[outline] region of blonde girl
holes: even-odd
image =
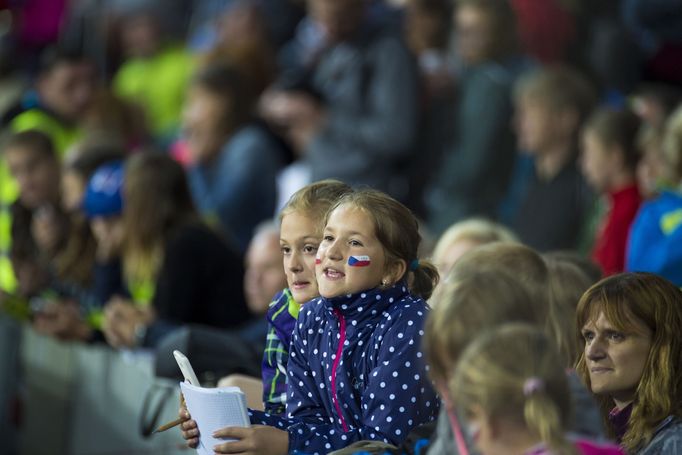
[[[477,448],[482,455],[522,454],[527,455],[553,454],[558,455],[589,454],[614,454],[621,453],[616,446],[600,446],[586,440],[569,440],[566,435],[571,423],[571,400],[568,381],[557,349],[540,329],[526,324],[506,324],[482,335],[468,346],[455,369],[449,390],[460,411],[466,415],[466,427]]]

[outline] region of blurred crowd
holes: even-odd
[[[595,264],[595,278],[630,270],[656,272],[682,287],[682,51],[682,8],[675,0],[307,0],[36,0],[0,3],[0,106],[3,140],[0,150],[0,300],[3,310],[28,321],[39,331],[59,339],[108,342],[113,347],[155,347],[169,332],[189,323],[230,330],[255,343],[265,342],[264,315],[273,296],[286,285],[275,215],[296,190],[327,177],[380,190],[407,205],[421,219],[424,238],[440,241],[432,256],[443,275],[465,251],[490,239],[519,241],[542,253],[553,252]],[[427,245],[421,256],[432,257]]]
[[[488,421],[476,413],[482,377],[505,378],[501,368],[524,366],[527,360],[550,358],[561,387],[567,389],[565,368],[577,367],[569,376],[574,400],[589,390],[620,410],[628,409],[624,427],[612,418],[611,434],[628,452],[648,445],[666,427],[680,440],[679,389],[662,372],[679,368],[679,343],[670,339],[680,321],[678,288],[682,286],[682,6],[675,0],[0,0],[0,311],[57,340],[159,350],[189,327],[198,335],[184,347],[211,357],[197,372],[249,373],[250,401],[278,415],[296,407],[285,399],[298,386],[286,383],[289,349],[306,350],[292,338],[301,303],[339,296],[316,284],[315,262],[325,226],[353,224],[379,244],[400,266],[379,283],[362,281],[391,312],[399,305],[381,295],[430,283],[424,294],[433,308],[424,334],[429,363],[414,378],[424,382],[428,369],[442,401],[434,453],[462,453],[450,394],[467,409],[467,418],[484,426]],[[606,390],[589,366],[611,357],[619,372],[630,360],[643,368],[627,384]],[[530,403],[554,379],[532,376],[530,363],[512,392]],[[589,400],[577,407],[576,431],[587,436],[601,435],[598,411]],[[551,448],[568,444],[552,433],[569,429],[565,421],[546,431],[547,415],[523,423]],[[476,342],[452,373],[473,331],[513,321],[533,324],[535,329],[511,327]],[[425,385],[435,405],[384,442],[401,443],[409,429],[437,418],[436,395]],[[314,427],[307,433],[318,447],[346,447],[333,433],[314,436]],[[646,350],[617,348],[615,335],[637,342],[640,331],[647,340]],[[398,200],[417,216],[423,242],[416,258],[419,235]],[[349,256],[348,267],[372,265],[369,255]],[[196,445],[196,431],[183,411],[185,438]],[[289,448],[305,443],[288,421]],[[298,368],[328,368],[316,357]],[[406,365],[423,355],[409,347]],[[373,188],[383,193],[352,193],[350,189]],[[360,404],[353,419],[367,423]],[[388,409],[384,423],[389,427],[396,409]],[[340,210],[338,200],[362,210]],[[370,432],[354,439],[378,439]],[[402,331],[391,342],[405,343]]]

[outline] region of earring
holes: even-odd
[[[387,287],[389,282],[388,281],[387,279],[383,279],[382,281],[382,285],[385,287]]]

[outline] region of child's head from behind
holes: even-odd
[[[525,324],[507,324],[496,328],[479,337],[468,346],[457,366],[449,388],[457,407],[465,412],[472,437],[482,455],[496,455],[516,451],[515,443],[531,446],[543,443],[556,454],[569,447],[563,435],[570,424],[571,414],[569,388],[564,368],[554,346],[541,329]]]
[[[442,277],[446,277],[454,264],[462,255],[474,248],[481,245],[493,242],[513,242],[517,241],[516,235],[507,228],[486,219],[478,218],[472,218],[454,224],[443,233],[437,243],[433,253],[433,260],[437,267]]]
[[[309,185],[294,193],[280,213],[280,246],[283,256],[283,262],[289,288],[295,301],[302,304],[319,295],[317,281],[315,274],[315,261],[323,233],[325,216],[331,207],[344,195],[349,193],[353,190],[345,183],[334,180],[323,180]]]
[[[42,205],[55,203],[59,193],[60,168],[51,139],[42,132],[31,130],[15,134],[8,139],[3,148],[3,154],[11,174],[15,178],[19,188],[19,199],[25,207],[32,210],[38,208]]]
[[[536,302],[526,288],[508,271],[463,268],[456,264],[447,280],[443,282],[430,302],[433,308],[427,319],[424,339],[425,349],[431,368],[431,374],[442,393],[461,354],[471,340],[487,329],[508,322],[523,322],[541,327],[544,321],[539,316],[538,308],[544,302]]]
[[[340,199],[327,215],[323,238],[318,255],[320,263],[316,268],[320,296],[329,297],[351,294],[378,287],[388,288],[404,279],[409,273],[413,273],[409,280],[412,293],[428,299],[438,279],[438,273],[433,265],[418,261],[418,249],[421,239],[416,218],[406,207],[386,194],[372,190],[364,190],[348,194]]]
[[[548,321],[549,335],[553,338],[566,367],[570,368],[574,366],[577,359],[577,345],[575,341],[575,313],[578,302],[585,291],[594,283],[587,274],[580,269],[577,265],[569,261],[546,256],[544,257],[549,273],[549,286],[551,291],[553,303],[549,310]]]
[[[541,154],[555,147],[573,147],[581,124],[589,114],[595,102],[595,94],[591,85],[580,73],[568,68],[558,67],[534,71],[522,77],[515,87],[514,100],[517,113],[515,121],[518,138],[518,146],[521,151],[534,155]]]
[[[640,122],[637,116],[629,110],[618,110],[603,108],[592,114],[585,124],[582,135],[582,145],[581,166],[583,174],[590,185],[598,192],[606,192],[618,189],[626,183],[634,182],[636,167],[640,156],[637,146],[637,136]]]

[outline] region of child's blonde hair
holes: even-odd
[[[285,216],[294,212],[300,213],[311,219],[319,220],[318,230],[321,234],[323,230],[326,216],[331,207],[343,196],[353,191],[350,186],[340,181],[332,179],[325,179],[308,185],[295,192],[290,198],[280,212],[279,217],[280,222]]]
[[[450,275],[449,280],[443,283],[432,299],[440,301],[433,308],[427,319],[425,333],[423,340],[426,355],[429,361],[431,374],[436,381],[442,383],[448,378],[453,367],[466,347],[481,331],[510,321],[523,322],[542,326],[543,322],[539,317],[538,306],[545,303],[534,301],[527,289],[508,272],[498,271],[467,269],[455,265]]]
[[[428,299],[439,280],[439,275],[435,266],[429,262],[418,260],[418,249],[421,242],[418,221],[409,209],[393,198],[382,192],[374,190],[361,190],[344,195],[327,213],[327,219],[332,211],[343,205],[351,205],[367,214],[371,219],[375,229],[375,235],[384,249],[387,264],[402,260],[406,265],[406,273],[400,280],[412,273],[409,279],[410,291],[424,299]]]
[[[451,245],[458,241],[467,240],[480,245],[495,242],[518,242],[517,236],[509,229],[502,225],[483,218],[471,218],[451,225],[440,237],[434,249],[432,257],[436,264],[440,263],[444,258],[445,253]]]
[[[462,355],[449,385],[453,400],[463,411],[469,411],[475,406],[480,408],[485,416],[515,420],[523,423],[528,430],[556,454],[576,454],[575,450],[564,435],[570,424],[571,418],[570,390],[565,371],[554,345],[540,329],[526,324],[506,324],[489,331],[472,342]]]
[[[563,359],[565,367],[570,368],[574,366],[578,355],[578,347],[575,337],[575,314],[578,303],[582,295],[593,283],[589,277],[576,265],[568,261],[551,257],[545,257],[549,273],[549,285],[554,304],[550,308],[548,319],[549,334],[553,335],[555,343]]]
[[[525,245],[505,242],[496,242],[481,246],[463,256],[456,264],[456,268],[496,272],[504,272],[513,274],[518,282],[526,288],[535,302],[539,302],[538,309],[544,321],[548,312],[551,298],[550,291],[548,284],[549,274],[547,267],[543,259],[537,252]]]

